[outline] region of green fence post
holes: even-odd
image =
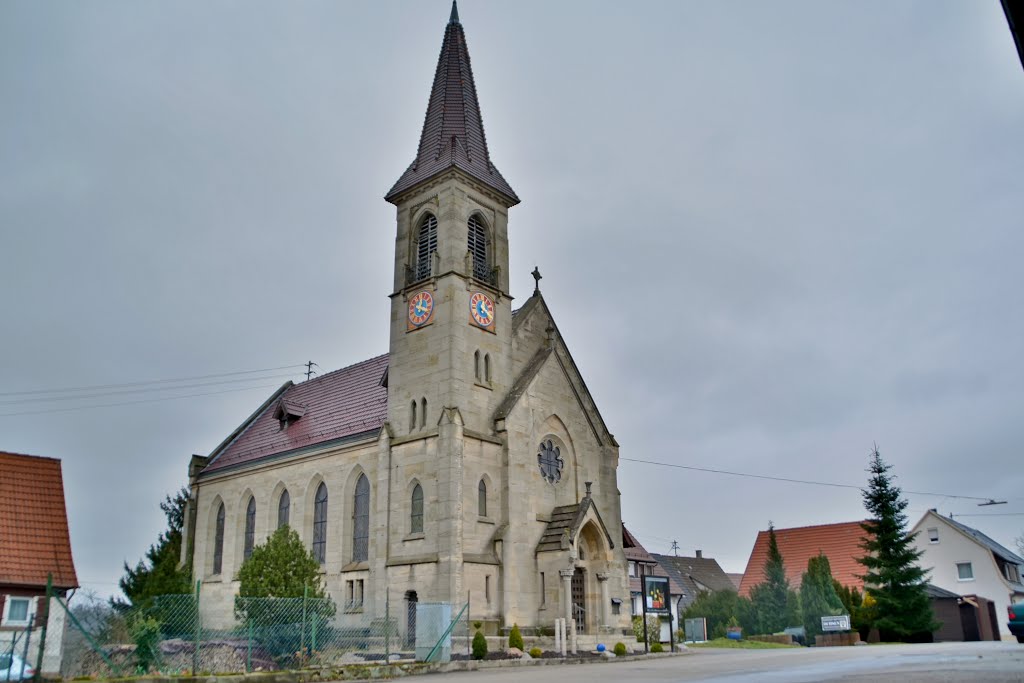
[[[43,623],[41,633],[39,648],[33,680],[38,681],[41,677],[41,670],[43,661],[45,646],[48,621],[49,620],[51,596],[53,587],[52,580],[52,573],[48,573],[46,592],[46,619]]]
[[[302,613],[300,629],[300,652],[305,653],[305,632],[307,613],[308,591],[308,584],[304,584],[304,589],[302,607]]]
[[[317,650],[317,628],[318,618],[316,614],[311,616],[311,651],[314,652]]]
[[[200,617],[200,601],[201,581],[197,580],[196,582],[194,608],[195,608],[195,625],[194,642],[193,665],[193,676],[198,675],[200,656],[201,622]]]
[[[389,595],[390,591],[386,591],[385,610],[385,622],[384,626],[385,632],[385,665],[390,664],[390,624]]]

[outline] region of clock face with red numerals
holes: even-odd
[[[470,312],[472,320],[480,327],[491,328],[494,323],[494,303],[487,295],[478,292],[473,294],[470,300]]]
[[[430,293],[426,291],[421,291],[416,294],[409,300],[408,317],[409,323],[414,327],[419,327],[430,321],[433,309],[433,299]]]

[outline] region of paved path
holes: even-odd
[[[1024,681],[1024,644],[988,642],[984,643],[956,643],[764,650],[738,650],[692,649],[684,656],[570,666],[537,666],[432,675],[423,683],[474,683],[478,681],[497,683],[527,680],[531,683],[667,682],[713,681],[717,683],[815,683],[821,681],[851,683],[894,681],[906,683],[959,682],[999,683]]]

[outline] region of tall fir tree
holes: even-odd
[[[865,588],[874,601],[875,616],[873,623],[883,640],[926,640],[939,625],[934,620],[930,602],[924,588],[928,572],[920,566],[919,559],[924,552],[915,549],[913,544],[916,534],[907,534],[908,519],[904,512],[909,502],[901,497],[901,489],[894,484],[890,465],[884,462],[876,445],[870,457],[868,486],[863,491],[863,499],[870,518],[861,524],[867,535],[860,547],[866,554],[857,560],[867,570],[861,577],[865,583]]]
[[[149,548],[142,559],[133,567],[124,562],[124,575],[118,582],[128,602],[111,600],[119,608],[147,606],[157,596],[177,594],[187,594],[191,592],[191,574],[189,566],[179,566],[186,504],[188,500],[188,489],[182,488],[173,496],[167,495],[160,506],[167,519],[168,528],[159,535],[156,543]]]
[[[773,524],[769,522],[769,543],[767,559],[764,569],[764,581],[751,589],[751,598],[756,612],[760,633],[774,633],[800,622],[799,613],[799,602],[786,577],[784,561],[778,546]]]

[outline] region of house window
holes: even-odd
[[[489,265],[488,242],[486,227],[478,215],[474,215],[468,221],[468,251],[472,254],[473,264],[473,277],[486,282],[492,282],[492,277]]]
[[[32,617],[30,609],[32,600],[31,598],[24,598],[7,596],[2,623],[6,626],[28,626]]]
[[[253,551],[255,534],[256,510],[256,506],[254,497],[250,497],[246,510],[244,536],[243,561],[248,560]]]
[[[222,570],[223,553],[225,520],[225,509],[222,502],[218,508],[216,519],[214,548],[213,569],[213,574],[220,574]]]
[[[327,520],[328,492],[325,484],[321,482],[316,490],[314,506],[313,537],[312,549],[314,558],[321,565],[325,564],[326,554]]]
[[[927,531],[929,543],[935,544],[939,543],[939,534],[937,528],[928,528]]]
[[[424,509],[423,492],[421,486],[417,483],[412,493],[411,504],[411,533],[422,533],[424,528]]]
[[[958,580],[963,581],[970,581],[974,579],[972,563],[968,562],[956,564],[958,576]]]
[[[368,480],[365,474],[360,474],[355,489],[353,512],[353,539],[352,562],[365,562],[368,558],[369,516],[369,503],[370,489]]]
[[[290,495],[287,490],[284,490],[279,499],[278,514],[277,527],[279,528],[289,524],[290,502]]]
[[[637,577],[636,567],[636,563],[631,561],[628,564],[628,575],[631,577]]]
[[[1008,581],[1016,583],[1020,583],[1020,574],[1018,565],[1010,563],[1006,563],[1006,577]]]
[[[430,276],[433,254],[437,248],[437,220],[432,214],[426,214],[420,224],[417,241],[415,281],[419,281]]]
[[[482,517],[487,517],[487,489],[485,481],[481,479],[478,485],[478,515]]]
[[[612,615],[619,615],[621,608],[621,600],[617,598],[611,598],[611,607]]]

